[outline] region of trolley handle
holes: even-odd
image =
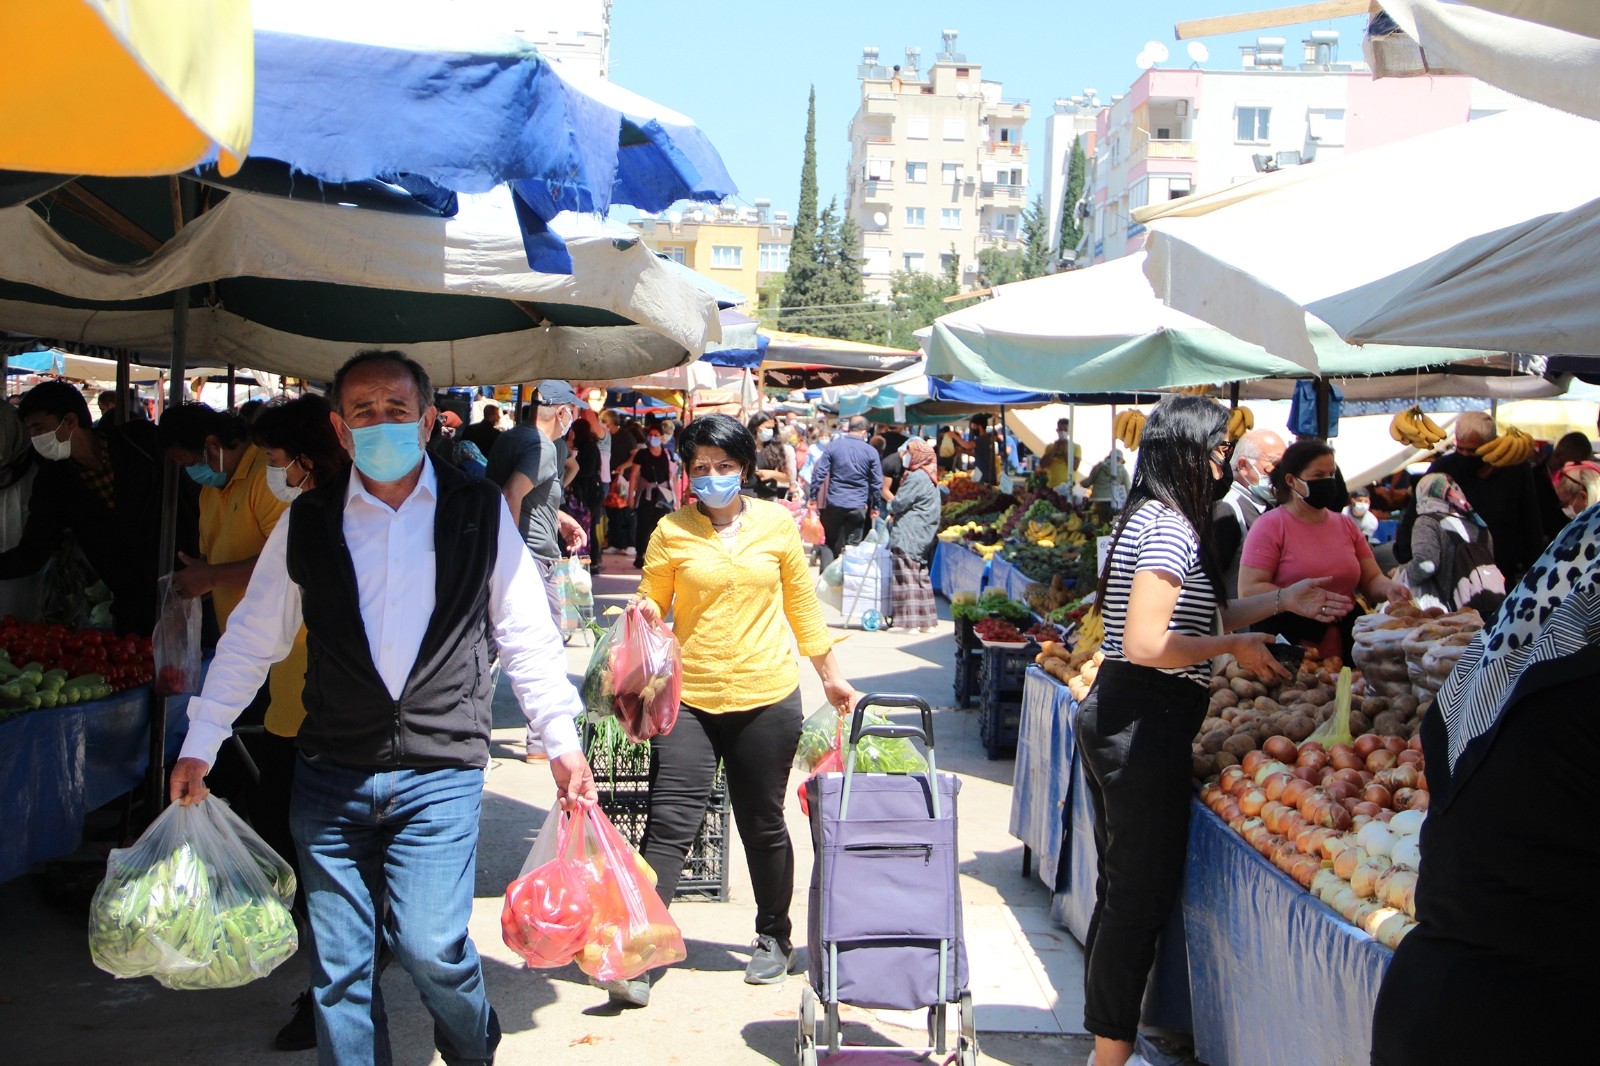
[[[892,739],[919,739],[930,752],[934,746],[934,733],[931,707],[924,699],[911,695],[881,694],[869,693],[859,700],[852,714],[849,743],[853,748],[863,736],[874,736]],[[896,724],[868,725],[865,721],[865,710],[869,707],[914,709],[920,712],[921,726]]]

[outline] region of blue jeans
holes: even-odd
[[[321,1066],[389,1066],[391,1058],[382,993],[375,973],[380,938],[386,935],[398,961],[410,975],[434,1021],[436,1046],[449,1066],[490,1064],[500,1037],[498,1023],[489,1005],[479,957],[467,931],[472,904],[483,770],[464,768],[370,771],[301,756],[295,774],[289,821],[299,851],[313,934],[312,983]]]

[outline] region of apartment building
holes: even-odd
[[[533,0],[476,0],[471,13],[473,17],[489,21],[533,45],[545,56],[560,60],[564,66],[600,78],[609,78],[609,52],[612,0],[565,0],[560,4],[544,3]]]
[[[684,212],[674,211],[655,216],[646,215],[630,223],[650,249],[746,295],[746,308],[758,307],[760,288],[787,270],[793,231],[786,212],[772,213],[769,200],[757,200],[754,207],[706,206]]]
[[[1098,116],[1103,107],[1095,89],[1086,87],[1081,95],[1055,100],[1053,111],[1046,123],[1045,147],[1046,161],[1043,192],[1044,204],[1049,214],[1049,247],[1053,250],[1059,246],[1064,196],[1067,187],[1070,156],[1074,141],[1082,139],[1086,162],[1093,156]],[[1089,188],[1085,169],[1085,192]]]
[[[1000,82],[983,80],[981,66],[956,51],[957,31],[943,32],[943,47],[927,70],[922,68],[920,47],[907,47],[903,62],[889,67],[880,62],[878,48],[867,47],[857,73],[862,98],[849,127],[851,151],[847,180],[847,211],[861,232],[864,282],[869,296],[887,298],[892,274],[898,270],[941,272],[955,259],[963,285],[975,280],[978,253],[986,247],[1020,247],[1021,215],[1028,202],[1029,155],[1023,132],[1031,111],[1027,101],[1005,100]]]
[[[1286,65],[1284,38],[1263,38],[1243,48],[1239,70],[1149,69],[1099,113],[1087,188],[1089,223],[1078,263],[1085,265],[1122,257],[1143,247],[1144,227],[1131,219],[1131,212],[1144,205],[1250,179],[1261,173],[1315,162],[1483,117],[1524,103],[1503,91],[1466,76],[1374,80],[1364,63],[1339,61],[1337,31],[1314,31],[1303,41],[1296,65]],[[1294,239],[1295,235],[1262,234],[1262,240]]]

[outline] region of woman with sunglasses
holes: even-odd
[[[1212,658],[1227,654],[1258,677],[1288,676],[1267,649],[1267,633],[1233,633],[1282,609],[1310,616],[1349,609],[1349,598],[1321,587],[1321,577],[1309,577],[1282,590],[1228,601],[1210,540],[1212,508],[1232,483],[1225,408],[1201,397],[1174,397],[1157,406],[1146,423],[1127,505],[1113,535],[1112,549],[1097,590],[1105,627],[1102,667],[1076,718],[1076,733],[1094,814],[1094,836],[1099,865],[1096,904],[1085,943],[1085,1026],[1096,1038],[1090,1066],[1145,1066],[1134,1048],[1144,991],[1159,936],[1179,897],[1185,861],[1192,790],[1190,744],[1206,713]]]
[[[1369,603],[1410,600],[1409,588],[1386,577],[1354,520],[1341,513],[1347,495],[1338,473],[1333,449],[1320,438],[1299,439],[1286,450],[1269,478],[1279,506],[1260,517],[1247,534],[1240,557],[1239,590],[1241,597],[1270,594],[1310,575],[1328,575],[1327,589],[1337,593],[1347,606],[1358,593]],[[1280,611],[1263,627],[1317,651],[1323,659],[1337,656],[1348,663],[1355,612],[1349,605],[1343,610],[1329,609],[1306,619]]]

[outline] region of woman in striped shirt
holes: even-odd
[[[1133,1052],[1141,1005],[1159,934],[1178,899],[1185,859],[1191,785],[1190,744],[1205,714],[1212,658],[1227,654],[1259,677],[1288,676],[1268,650],[1269,634],[1231,632],[1286,609],[1310,617],[1350,608],[1349,599],[1320,587],[1326,578],[1310,578],[1271,593],[1228,602],[1208,544],[1212,507],[1232,483],[1226,409],[1201,397],[1174,397],[1157,406],[1146,424],[1130,493],[1097,594],[1105,623],[1104,660],[1095,684],[1077,713],[1076,732],[1094,810],[1099,873],[1096,905],[1086,942],[1086,1027],[1097,1039],[1090,1066],[1143,1066],[1145,1060]]]

